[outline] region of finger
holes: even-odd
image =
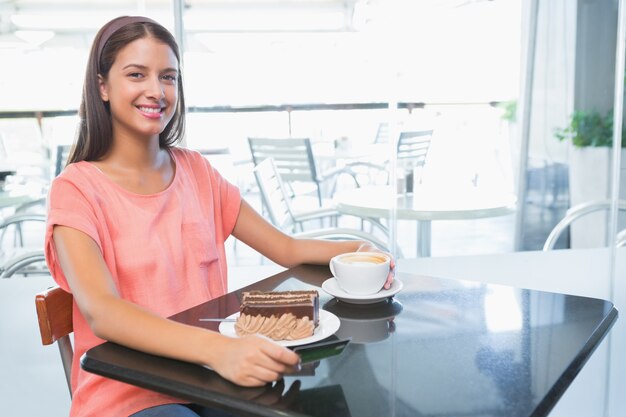
[[[393,282],[395,274],[395,268],[391,268],[387,277],[387,279],[384,285],[385,290],[386,289],[389,289],[391,286]]]
[[[254,376],[256,375],[249,374],[236,381],[237,384],[246,387],[261,387],[267,384],[269,382]]]
[[[268,343],[264,343],[261,347],[261,351],[273,360],[282,364],[292,367],[298,364],[300,360],[299,355],[292,351],[275,343],[272,342]]]
[[[299,356],[289,350],[277,345],[267,347],[261,346],[258,353],[250,365],[272,373],[268,375],[264,372],[262,378],[267,381],[274,381],[286,373],[292,373],[296,371],[299,364]],[[281,354],[284,349],[288,355],[296,355],[296,364],[285,363],[285,360],[281,360]],[[278,351],[275,350],[277,346]]]
[[[273,382],[278,380],[282,378],[282,373],[262,365],[256,365],[251,367],[249,371],[251,375],[250,376],[255,379],[262,381],[265,383]]]

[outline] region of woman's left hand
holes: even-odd
[[[361,245],[357,250],[357,252],[376,252],[384,254],[390,258],[390,268],[388,276],[386,281],[384,285],[384,289],[389,289],[393,282],[395,274],[395,260],[393,256],[389,253],[380,249],[375,245],[369,242]]]

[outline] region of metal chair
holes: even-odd
[[[46,275],[50,273],[45,264],[45,256],[43,250],[19,250],[14,252],[1,263],[0,268],[0,278],[11,278],[14,274],[33,275]]]
[[[24,241],[22,227],[23,223],[31,222],[46,223],[46,218],[45,214],[39,213],[22,212],[20,207],[20,211],[5,218],[0,222],[0,244],[4,243],[4,238],[8,230],[12,227],[15,229],[14,242],[14,246],[24,247]],[[4,252],[3,248],[0,245],[0,253]]]
[[[73,357],[73,349],[70,335],[73,331],[73,296],[57,286],[56,286],[36,294],[35,301],[41,339],[43,345],[50,345],[57,342],[65,374],[66,380],[71,397],[72,396],[71,383],[71,369]]]
[[[390,131],[388,122],[380,122],[377,129],[374,141],[374,143],[385,143],[389,142],[389,131]]]
[[[403,161],[407,162],[413,166],[422,166],[425,164],[433,133],[432,129],[428,130],[410,131],[404,131],[400,132],[397,145],[397,158],[399,162]]]
[[[0,222],[0,278],[9,278],[18,273],[26,275],[40,275],[49,273],[47,268],[43,262],[45,259],[43,249],[39,244],[25,245],[22,225],[26,223],[31,222],[39,223],[45,225],[46,218],[45,215],[36,213],[17,213],[7,217]],[[10,228],[14,228],[13,243],[5,242],[5,235]]]
[[[266,158],[254,168],[254,173],[270,222],[280,229],[291,232],[293,236],[304,237],[318,237],[334,239],[353,238],[366,239],[381,247],[388,248],[387,244],[372,234],[360,230],[334,227],[324,228],[304,232],[303,223],[314,220],[331,219],[331,224],[336,225],[336,221],[340,213],[333,207],[318,208],[310,210],[297,212],[292,209],[289,198],[279,173],[272,158]],[[372,220],[370,220],[387,238],[388,232],[385,226]]]
[[[358,187],[358,182],[350,167],[342,167],[330,169],[324,172],[318,170],[313,153],[310,138],[288,138],[284,139],[268,138],[247,138],[254,166],[256,166],[269,157],[274,158],[274,163],[282,179],[290,188],[292,196],[299,193],[294,192],[295,184],[301,183],[313,185],[304,194],[315,190],[319,205],[323,205],[322,185],[326,183],[330,183],[330,195],[332,195],[336,185],[337,178],[343,174],[349,175]]]
[[[397,148],[397,158],[398,166],[409,171],[410,177],[418,183],[421,183],[421,171],[425,165],[433,133],[433,129],[428,130],[410,131],[401,131],[398,137]],[[418,178],[413,178],[413,170],[417,168],[420,172]]]
[[[558,222],[552,230],[546,240],[543,247],[543,251],[547,251],[553,249],[557,241],[561,235],[573,222],[582,217],[598,211],[606,211],[610,210],[612,204],[611,200],[600,200],[598,201],[593,201],[580,204],[568,209],[563,219]],[[626,244],[626,231],[622,231],[616,236],[615,243],[617,247],[622,246]],[[626,200],[618,200],[618,211],[626,211]]]

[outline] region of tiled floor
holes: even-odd
[[[52,284],[51,277],[32,276],[27,278],[17,277],[0,281],[0,415],[9,417],[45,415],[50,417],[67,415],[70,401],[57,349],[53,346],[40,347],[34,304],[34,294]],[[514,215],[497,218],[471,221],[441,222],[433,224],[432,256],[466,255],[511,252],[513,247]],[[247,283],[269,275],[280,268],[263,259],[244,245],[229,243],[231,290]],[[534,210],[528,210],[529,215],[528,232],[533,231],[532,241],[540,242],[544,239],[554,220],[560,218],[564,209],[556,208],[549,215],[533,216]],[[414,225],[407,223],[400,226],[398,240],[405,254],[415,253]]]

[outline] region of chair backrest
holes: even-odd
[[[24,247],[24,239],[22,226],[27,223],[37,222],[44,226],[46,221],[46,215],[41,213],[35,213],[23,212],[22,206],[15,208],[16,213],[6,217],[0,221],[0,255],[6,252],[6,247],[5,237],[10,229],[14,230],[13,239],[13,243],[12,248],[17,246]]]
[[[611,207],[612,203],[611,200],[600,200],[598,201],[592,201],[576,205],[568,209],[564,217],[553,228],[545,242],[543,247],[543,251],[547,251],[553,249],[557,241],[561,235],[573,222],[582,217],[595,212],[604,211],[608,211]],[[626,242],[623,232],[616,237],[616,246],[623,246]],[[626,211],[626,200],[618,200],[618,211]]]
[[[262,199],[270,220],[278,229],[284,229],[294,225],[294,218],[287,193],[278,170],[272,157],[268,157],[257,164],[254,169],[254,173],[261,195]]]
[[[390,136],[389,127],[389,123],[387,122],[380,122],[377,129],[376,135],[374,141],[374,143],[385,143],[389,142],[389,134]]]
[[[73,301],[73,296],[57,286],[55,286],[39,293],[35,297],[35,302],[41,338],[43,345],[49,345],[57,342],[60,352],[70,396],[72,395],[71,386],[71,368],[73,356],[73,350],[70,338],[70,335],[73,331],[72,311]]]
[[[309,182],[315,185],[320,205],[322,200],[320,179],[318,174],[312,149],[310,138],[288,138],[284,139],[272,138],[248,138],[249,147],[254,165],[256,166],[264,160],[270,157],[273,158],[276,169],[285,183],[300,182]]]
[[[425,164],[433,133],[432,129],[428,130],[410,131],[403,131],[399,134],[397,146],[397,156],[398,162],[403,162],[410,165],[412,167],[420,167]]]
[[[18,273],[26,275],[48,275],[49,271],[45,263],[45,256],[43,250],[27,250],[24,248],[19,248],[19,249],[12,251],[9,256],[5,256],[0,265],[0,278],[9,278]]]
[[[38,240],[43,236],[39,233],[28,233],[28,237],[37,237],[37,243],[32,242],[26,243],[22,226],[27,223],[39,223],[42,228],[45,226],[46,218],[45,214],[23,212],[8,216],[0,222],[0,278],[9,278],[18,273],[25,275],[36,275],[49,274],[45,261],[45,257],[43,247],[43,242]],[[9,229],[13,229],[13,234],[6,234]]]

